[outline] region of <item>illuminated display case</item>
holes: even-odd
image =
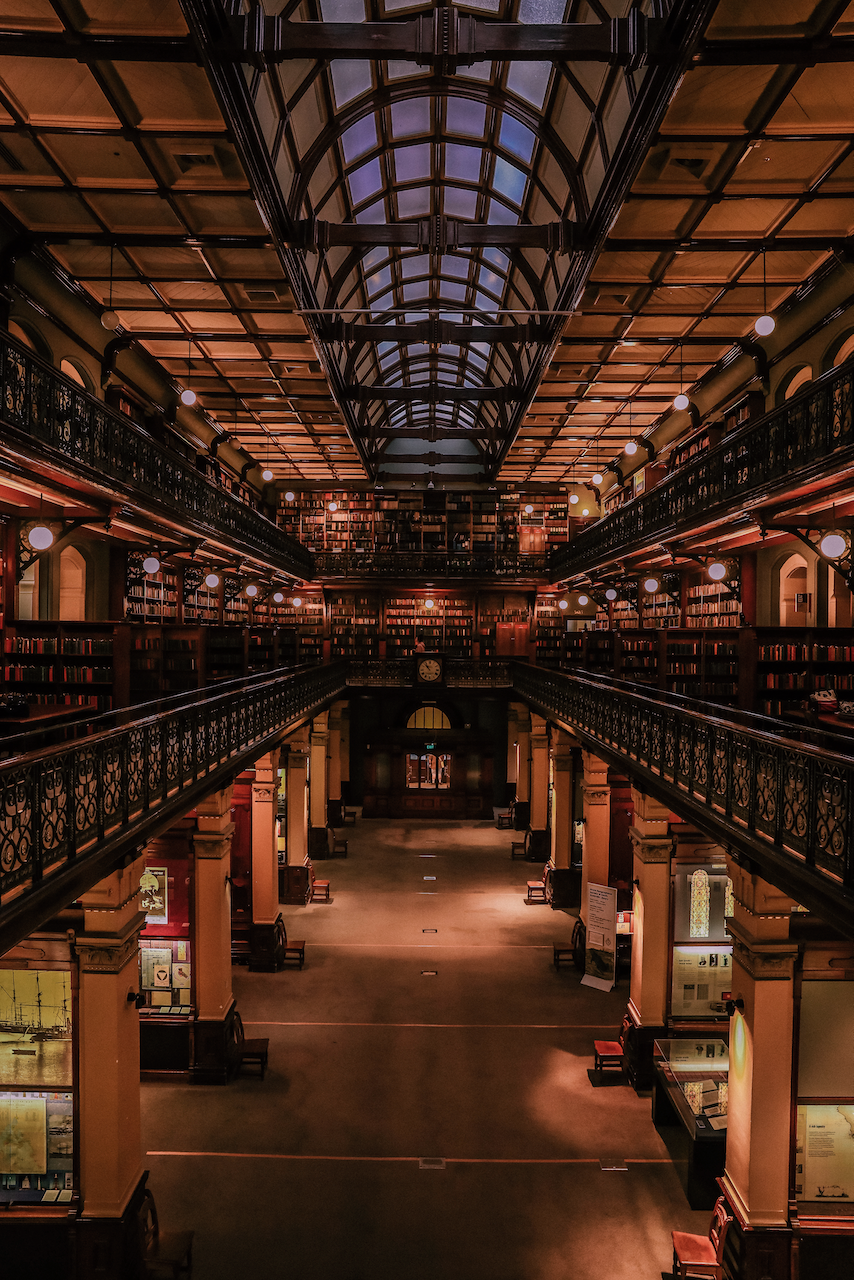
[[[725,1003],[731,989],[732,947],[726,927],[727,918],[733,911],[732,887],[723,864],[677,864],[673,872],[673,939],[670,1013],[673,1019],[719,1018],[725,1016]]]
[[[140,903],[147,920],[139,942],[140,1067],[146,1078],[189,1072],[192,1056],[192,1032],[195,1009],[191,925],[190,842],[179,834],[167,840],[156,841],[150,848],[140,882]]]
[[[655,1081],[652,1106],[652,1117],[685,1181],[685,1190],[692,1208],[700,1209],[713,1207],[718,1192],[716,1180],[724,1172],[727,1122],[729,1053],[727,1042],[721,1038],[658,1039],[654,1045]]]

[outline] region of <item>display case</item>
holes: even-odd
[[[140,880],[140,902],[146,921],[139,943],[140,1068],[145,1078],[154,1078],[189,1072],[192,1060],[192,1037],[195,1008],[191,932],[191,918],[189,848],[180,840],[154,842]]]
[[[734,910],[732,887],[725,864],[699,863],[678,863],[673,870],[673,937],[670,1015],[672,1019],[713,1019],[725,1016],[725,1003],[731,989],[732,949],[725,923]]]
[[[0,1204],[69,1203],[75,1194],[75,1114],[72,977],[69,967],[46,969],[4,969],[0,975]]]
[[[716,1179],[724,1173],[726,1143],[729,1051],[727,1042],[722,1038],[661,1039],[654,1043],[655,1082],[652,1105],[652,1117],[684,1179],[685,1190],[692,1209],[712,1208],[718,1192]]]

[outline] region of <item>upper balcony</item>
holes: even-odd
[[[35,465],[41,475],[57,483],[99,494],[103,499],[150,514],[171,527],[185,531],[299,579],[310,579],[314,573],[313,555],[269,519],[198,472],[189,462],[163,447],[138,426],[65,378],[36,356],[4,338],[0,342],[0,421],[3,427],[0,455],[18,469]]]
[[[610,515],[580,531],[572,543],[555,548],[549,561],[553,583],[564,582],[605,568],[627,555],[705,534],[713,537],[725,522],[729,532],[760,534],[776,519],[795,521],[806,494],[810,514],[851,497],[854,480],[854,362],[850,361],[811,383],[808,389],[779,408],[729,434],[719,445],[689,461],[663,482]]]

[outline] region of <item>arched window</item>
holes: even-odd
[[[90,391],[91,389],[83,373],[76,363],[69,359],[63,358],[60,362],[60,372],[66,377],[73,381],[86,391]]]
[[[710,919],[710,893],[709,876],[701,867],[690,876],[690,919],[689,937],[694,938],[705,938],[709,937]]]
[[[452,727],[449,718],[437,707],[433,705],[426,705],[417,709],[408,719],[406,727],[410,729],[448,729]]]
[[[789,372],[783,379],[779,386],[776,396],[776,402],[778,407],[792,398],[814,378],[812,366],[804,365]]]
[[[86,563],[82,554],[75,547],[67,547],[61,551],[60,562],[60,599],[59,618],[64,621],[85,621],[86,571]]]

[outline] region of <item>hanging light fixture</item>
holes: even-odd
[[[533,513],[534,509],[533,504],[527,503],[524,508],[524,512],[529,515]]]
[[[434,606],[434,601],[431,597],[424,600],[424,607],[427,609],[432,609]]]
[[[284,595],[281,591],[277,591],[273,593],[272,598],[275,604],[282,604],[284,601]]]
[[[120,319],[113,307],[113,259],[114,247],[111,243],[110,250],[110,274],[109,287],[108,308],[102,314],[101,319],[101,323],[104,328],[109,331],[114,331],[119,327]]]
[[[331,501],[328,505],[328,509],[332,514],[338,510],[338,505],[336,501]]]
[[[776,327],[776,323],[773,317],[768,313],[767,300],[767,287],[766,254],[764,246],[762,252],[763,276],[763,313],[757,320],[754,327],[757,334],[764,337],[770,335]]]
[[[583,508],[581,513],[583,517],[586,517],[590,515],[589,508],[584,507],[586,508]]]
[[[625,446],[624,452],[629,456],[633,456],[637,453],[638,445],[634,439],[630,439]]]
[[[245,591],[246,596],[253,600],[258,594],[258,585],[251,583],[246,586]]]
[[[212,572],[207,574],[204,580],[206,585],[210,590],[218,587],[220,583],[220,577],[215,573]]]
[[[842,530],[835,529],[829,531],[823,535],[819,543],[819,548],[823,555],[832,560],[842,558],[850,549],[850,535]]]
[[[262,478],[265,482],[269,482],[273,480],[274,474],[270,466],[270,437],[268,432],[266,442],[266,461],[264,469],[262,471]]]
[[[579,501],[579,497],[577,493],[572,493],[569,498],[570,505],[577,505]]]
[[[295,499],[295,493],[291,490],[287,490],[284,495],[285,500],[288,502],[293,502]]]
[[[618,593],[616,589],[612,588],[608,588],[605,592],[605,598],[610,601],[615,601],[618,597]]]
[[[155,553],[151,552],[145,558],[141,564],[146,574],[155,574],[160,570],[161,562],[159,558]]]
[[[645,579],[643,583],[644,589],[647,593],[654,594],[660,590],[660,582],[658,578],[654,576],[650,576]]]
[[[53,544],[54,536],[50,528],[46,524],[40,523],[32,527],[27,534],[28,541],[33,549],[39,551],[46,550]]]
[[[196,395],[191,389],[189,385],[191,374],[191,345],[192,339],[188,336],[188,360],[187,387],[181,392],[180,399],[185,406],[193,406],[196,402]]]
[[[680,390],[673,402],[674,407],[678,410],[685,410],[689,407],[690,401],[683,388],[684,372],[684,359],[683,346],[680,342],[680,358],[679,362],[680,382]]]
[[[600,469],[599,458],[599,437],[597,436],[595,441],[596,453],[595,470],[591,477],[591,483],[597,487],[602,485],[604,481],[604,477]]]
[[[581,607],[585,607],[589,602],[589,597],[585,594],[580,594],[578,597],[578,605]]]
[[[568,601],[564,599],[560,599],[558,603],[558,607],[562,610],[566,610],[568,607]]]

